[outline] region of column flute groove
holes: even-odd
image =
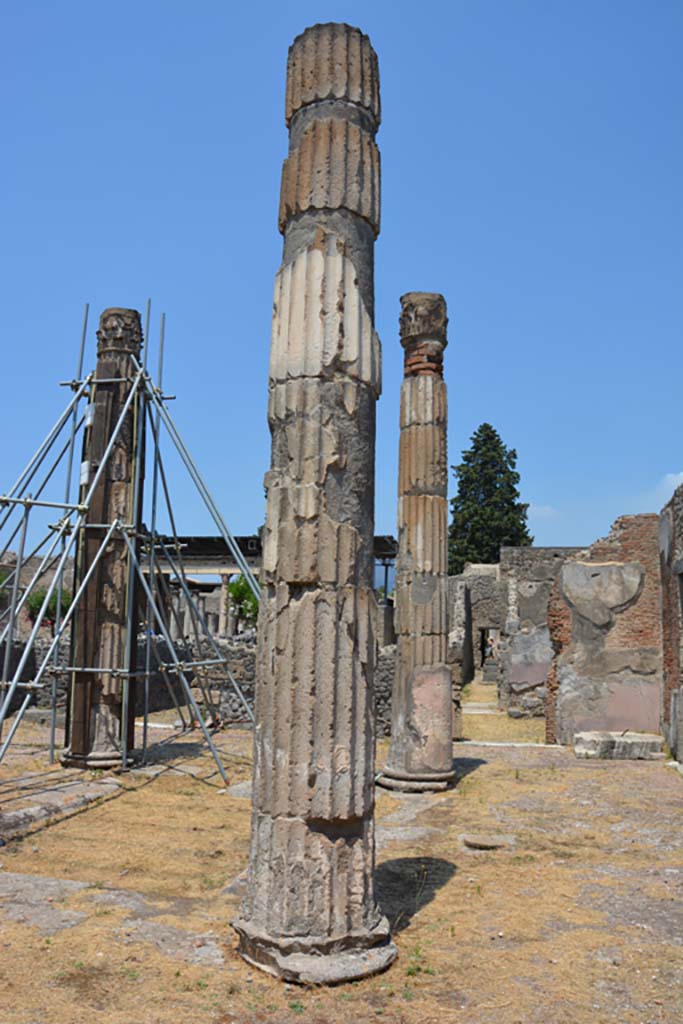
[[[286,107],[291,146],[283,169],[279,225],[284,237],[283,261],[275,281],[269,385],[270,467],[268,472],[258,637],[252,828],[247,894],[235,924],[241,956],[261,969],[289,980],[311,983],[346,981],[382,970],[397,954],[374,894],[374,720],[373,675],[376,650],[373,541],[375,405],[381,386],[381,352],[374,326],[373,249],[379,226],[379,158],[374,139],[379,123],[378,63],[367,36],[346,25],[320,25],[306,30],[290,47]]]

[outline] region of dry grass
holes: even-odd
[[[474,714],[468,714],[466,705],[463,710],[463,739],[481,742],[526,742],[543,743],[545,736],[545,720],[541,718],[529,718],[515,719],[511,718],[504,712],[490,715]]]
[[[474,680],[465,686],[462,691],[462,701],[465,703],[471,702],[482,703],[490,703],[497,707],[497,688],[495,684],[485,684],[482,682],[479,674],[477,674]]]
[[[207,752],[192,747],[156,777],[127,774],[121,795],[72,818],[41,829],[1,850],[2,870],[88,882],[90,887],[68,897],[59,907],[87,914],[79,924],[45,937],[31,921],[10,920],[0,912],[4,956],[0,964],[1,1024],[71,1024],[92,1018],[103,1024],[177,1024],[178,1019],[211,1024],[343,1024],[378,1020],[390,1024],[615,1024],[677,1024],[683,1010],[683,972],[676,900],[683,896],[683,841],[680,776],[660,764],[581,764],[565,751],[455,747],[461,779],[455,792],[435,798],[414,823],[435,830],[411,843],[392,842],[380,855],[379,876],[386,906],[397,925],[398,962],[383,976],[329,990],[290,988],[251,969],[236,956],[230,924],[238,899],[224,892],[224,885],[246,865],[250,802],[221,792]],[[193,965],[162,953],[131,919],[132,910],[97,899],[112,889],[141,893],[153,908],[151,921],[194,934],[216,933],[226,960],[222,966]],[[250,736],[231,731],[220,737],[233,782],[249,777]],[[495,852],[475,853],[464,848],[459,837],[468,832],[513,833],[517,844]],[[406,802],[382,792],[376,807],[379,821]],[[610,917],[610,906],[623,905],[620,919]],[[382,743],[377,762],[383,763],[387,743]],[[467,716],[475,724],[492,716]]]

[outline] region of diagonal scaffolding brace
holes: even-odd
[[[206,671],[219,672],[238,697],[250,722],[254,714],[192,593],[186,577],[160,445],[162,431],[169,438],[252,592],[258,597],[259,585],[165,405],[169,397],[162,394],[164,317],[161,323],[157,384],[147,370],[148,347],[145,342],[143,365],[132,356],[130,377],[82,376],[88,317],[85,307],[76,378],[66,383],[74,391],[70,401],[9,491],[0,497],[0,563],[17,539],[16,561],[0,579],[0,669],[0,757],[2,761],[36,692],[50,691],[50,761],[54,762],[59,678],[72,678],[74,673],[120,679],[122,702],[120,747],[122,768],[126,768],[133,756],[135,737],[129,734],[127,713],[132,679],[142,679],[144,686],[142,761],[148,754],[149,690],[153,677],[165,686],[178,713],[183,731],[199,726],[225,784],[228,779],[210,731],[220,723]],[[59,652],[76,625],[76,614],[109,546],[117,539],[124,543],[128,561],[126,592],[127,624],[124,665],[84,665],[69,657],[66,668]],[[135,416],[135,487],[129,521],[89,522],[98,488],[132,410]],[[81,474],[81,496],[72,501],[71,486],[77,439],[92,423],[97,386],[126,383],[127,394],[91,480]],[[175,580],[189,610],[197,656],[181,655],[173,641],[166,610],[177,619],[167,580]],[[97,549],[71,598],[66,589],[68,567],[87,531],[100,530]],[[152,440],[152,499],[150,529],[142,527],[141,483],[147,432]],[[172,530],[172,543],[167,545],[157,532],[157,505],[160,486]],[[144,670],[134,670],[133,652],[141,625],[144,629]],[[63,495],[52,497],[47,488],[60,466],[66,469]],[[33,534],[51,509],[62,513],[33,546]],[[52,624],[52,639],[36,658],[40,633],[47,620]],[[18,692],[24,694],[3,743],[2,731]],[[27,639],[17,640],[17,627],[27,613],[32,620]],[[137,621],[135,593],[144,595],[145,614]],[[150,332],[148,304],[144,337]],[[207,643],[213,656],[202,653],[202,644]],[[202,696],[203,712],[192,687]],[[189,722],[183,714],[183,702],[189,711]],[[164,641],[165,653],[159,649],[159,636]],[[85,412],[79,411],[81,401],[87,402]],[[3,532],[10,534],[2,547]]]

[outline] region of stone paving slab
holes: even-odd
[[[4,839],[25,833],[36,823],[65,816],[100,800],[111,798],[120,790],[120,781],[108,775],[98,779],[84,778],[80,773],[75,777],[49,773],[29,773],[10,788],[6,785],[0,788],[0,837]]]

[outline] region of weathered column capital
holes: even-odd
[[[97,353],[98,357],[111,353],[125,353],[139,356],[142,345],[142,330],[140,314],[137,310],[125,308],[112,307],[104,310],[100,317],[99,327],[96,333],[98,341]]]
[[[435,374],[442,376],[443,351],[447,345],[447,327],[448,321],[445,298],[439,293],[409,292],[400,297],[401,311],[399,321],[401,343],[405,352],[405,376],[424,374]]]

